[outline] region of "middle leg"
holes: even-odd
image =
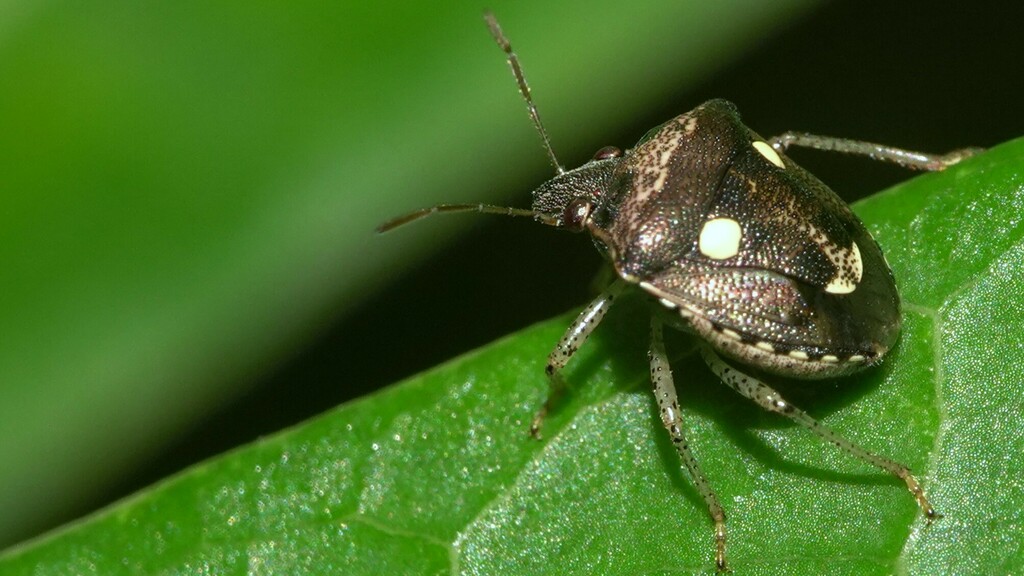
[[[677,395],[663,340],[663,323],[654,313],[651,318],[651,338],[649,356],[652,387],[658,406],[661,419],[672,440],[674,446],[706,505],[714,522],[716,549],[715,561],[717,570],[722,572],[727,570],[725,552],[726,540],[725,517],[724,511],[715,493],[693,454],[684,433]]]

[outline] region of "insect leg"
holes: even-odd
[[[556,346],[549,355],[545,371],[549,378],[549,393],[543,405],[534,416],[530,430],[532,436],[539,438],[543,421],[555,399],[560,395],[566,385],[560,373],[578,349],[584,344],[591,333],[601,321],[625,286],[625,281],[618,280],[610,285],[588,304],[568,328]]]
[[[890,473],[904,481],[908,489],[916,500],[928,523],[940,517],[928,500],[919,482],[911,473],[908,467],[868,451],[815,420],[811,416],[789,403],[776,391],[759,380],[741,372],[727,364],[707,346],[701,346],[701,353],[706,363],[723,382],[747,398],[752,400],[766,410],[786,416],[852,456]]]
[[[831,151],[866,156],[874,160],[888,162],[910,169],[933,171],[940,171],[968,157],[978,154],[983,149],[977,148],[966,148],[952,151],[946,154],[931,154],[907,150],[869,142],[796,132],[787,132],[769,139],[769,143],[775,150],[784,152],[790,146],[798,146],[827,151]]]
[[[649,355],[652,387],[658,406],[661,419],[685,467],[695,484],[710,513],[715,525],[716,557],[716,567],[718,571],[726,571],[725,550],[726,536],[724,511],[715,493],[694,456],[685,435],[675,387],[663,340],[663,325],[660,319],[652,314],[651,323],[651,339]]]

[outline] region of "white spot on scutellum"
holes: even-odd
[[[833,279],[825,286],[824,291],[834,294],[846,294],[851,293],[855,290],[863,275],[863,263],[857,242],[852,242],[849,250],[838,248],[828,249],[831,247],[823,246],[825,253],[837,268],[837,272]]]
[[[734,257],[738,254],[742,236],[742,230],[740,225],[737,221],[730,218],[716,218],[706,221],[701,230],[698,242],[699,250],[703,255],[715,260],[722,260]]]
[[[761,154],[766,159],[779,168],[786,168],[780,156],[767,142],[761,141],[754,141],[752,144],[755,150]]]

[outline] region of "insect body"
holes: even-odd
[[[558,174],[534,191],[532,210],[483,205],[439,205],[394,219],[378,228],[381,232],[434,213],[468,211],[532,217],[545,224],[590,234],[618,277],[580,313],[549,356],[546,369],[552,390],[534,420],[530,431],[537,437],[553,397],[562,390],[561,370],[584,343],[621,292],[630,284],[655,297],[662,309],[651,318],[650,370],[661,419],[713,518],[716,569],[726,570],[725,512],[687,442],[662,335],[664,322],[700,336],[702,358],[724,383],[766,409],[787,416],[837,447],[904,480],[929,523],[938,516],[908,467],[870,452],[822,425],[784,399],[775,390],[722,358],[780,375],[805,378],[842,376],[877,363],[896,341],[900,327],[900,302],[894,279],[880,249],[858,218],[829,188],[784,155],[788,145],[798,145],[864,155],[918,169],[939,170],[972,153],[969,149],[937,157],[863,142],[792,133],[765,140],[744,125],[732,103],[714,99],[653,129],[633,149],[602,148],[588,164],[566,172],[555,159],[516,56],[491,14],[486,18],[495,39],[505,52],[535,124]]]
[[[893,278],[877,244],[846,205],[828,188],[742,124],[732,104],[715,99],[654,129],[632,150],[616,158],[598,159],[578,170],[558,176],[535,192],[534,211],[556,213],[564,205],[561,225],[589,230],[598,240],[622,281],[637,285],[677,312],[686,325],[724,354],[774,372],[803,377],[824,377],[849,373],[877,360],[896,340],[900,323],[899,301]]]

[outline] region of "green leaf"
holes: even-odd
[[[509,173],[543,170],[546,164],[501,54],[487,35],[479,0],[437,3],[294,0],[276,3],[186,0],[144,5],[132,0],[97,0],[85,3],[5,1],[0,24],[0,305],[0,548],[97,497],[254,382],[349,307],[357,306],[404,263],[443,245],[456,222],[373,242],[373,226],[403,210],[436,201],[497,201],[513,187]],[[494,6],[521,53],[560,144],[594,142],[686,85],[813,4],[813,0],[710,2],[634,2],[626,19],[620,2],[605,0],[552,3],[533,0]],[[652,52],[687,56],[651,59]],[[726,32],[708,22],[730,22]]]
[[[6,553],[0,560],[3,574],[135,573],[486,574],[627,574],[710,573],[712,529],[702,502],[682,472],[646,389],[644,302],[633,298],[616,307],[567,370],[573,388],[548,421],[543,442],[526,436],[528,421],[545,394],[544,360],[571,316],[545,322],[281,434],[205,463],[63,531]],[[904,293],[906,330],[884,367],[838,381],[785,384],[789,398],[844,435],[915,468],[944,518],[927,529],[901,483],[823,444],[807,432],[740,399],[710,376],[683,335],[669,341],[686,423],[695,451],[728,510],[731,568],[742,574],[992,574],[1024,571],[1020,510],[1024,510],[1021,370],[1024,363],[1024,305],[1018,291],[1024,284],[1024,138],[1001,146],[941,173],[923,175],[855,206],[885,249]]]

